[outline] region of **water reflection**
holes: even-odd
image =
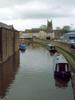
[[[25,52],[26,53],[21,53],[20,51],[20,67],[18,73],[16,74],[17,70],[18,70],[18,62],[16,62],[18,57],[16,57],[11,61],[10,62],[12,63],[8,65],[12,67],[6,67],[11,69],[10,72],[7,77],[7,79],[9,75],[10,81],[10,82],[7,83],[12,85],[7,87],[6,86],[6,90],[5,88],[6,96],[2,99],[0,97],[0,100],[21,100],[21,99],[24,100],[61,100],[59,99],[64,100],[62,99],[67,100],[74,100],[73,98],[73,94],[72,90],[71,81],[69,83],[67,88],[65,89],[60,88],[56,88],[55,83],[53,76],[54,68],[53,69],[54,65],[54,56],[50,56],[49,52],[45,49],[41,47],[38,48],[34,47],[28,47]],[[13,83],[12,81],[13,79],[14,81]],[[8,91],[9,89],[9,92],[6,92],[6,91]],[[11,70],[12,70],[14,71],[11,72]],[[15,73],[16,75],[16,76],[15,78]],[[9,70],[8,71],[9,73]]]
[[[68,86],[69,80],[68,82],[60,79],[59,80],[55,80],[55,86],[59,88],[67,88]]]
[[[11,57],[10,56],[10,60],[9,58],[6,62],[0,64],[0,97],[2,98],[6,95],[6,91],[7,93],[9,86],[10,88],[10,85],[13,81],[15,79],[15,75],[18,69],[19,65],[19,53],[17,53]]]

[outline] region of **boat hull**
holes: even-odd
[[[23,53],[26,49],[26,45],[24,44],[20,44],[19,46],[19,50],[23,51]]]
[[[70,71],[68,72],[56,72],[55,70],[54,75],[55,80],[56,79],[60,79],[65,81],[69,81],[71,77],[71,75]]]

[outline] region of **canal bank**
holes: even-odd
[[[75,49],[71,48],[71,45],[63,42],[53,41],[44,41],[43,43],[43,40],[40,40],[40,41],[37,39],[38,41],[37,42],[39,43],[41,41],[42,44],[46,44],[42,46],[48,47],[47,46],[47,44],[50,43],[56,46],[57,51],[61,53],[62,53],[69,63],[71,67],[72,75],[71,74],[72,78],[71,76],[72,81],[71,81],[73,89],[74,96],[74,100],[75,100]]]
[[[63,46],[62,48],[58,46],[56,46],[57,51],[61,53],[62,53],[69,63],[71,67],[71,81],[73,89],[74,96],[74,100],[75,100],[75,56],[71,53],[64,49],[63,50]]]

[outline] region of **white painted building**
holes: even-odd
[[[47,35],[47,33],[43,31],[40,31],[38,34],[38,38],[42,39],[46,39]]]

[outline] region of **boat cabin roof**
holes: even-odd
[[[54,45],[50,44],[47,45],[50,47],[52,47],[50,46],[55,47]]]
[[[68,65],[68,62],[62,54],[61,54],[57,56],[56,57],[56,62],[55,60],[56,64],[61,63],[67,63]]]

